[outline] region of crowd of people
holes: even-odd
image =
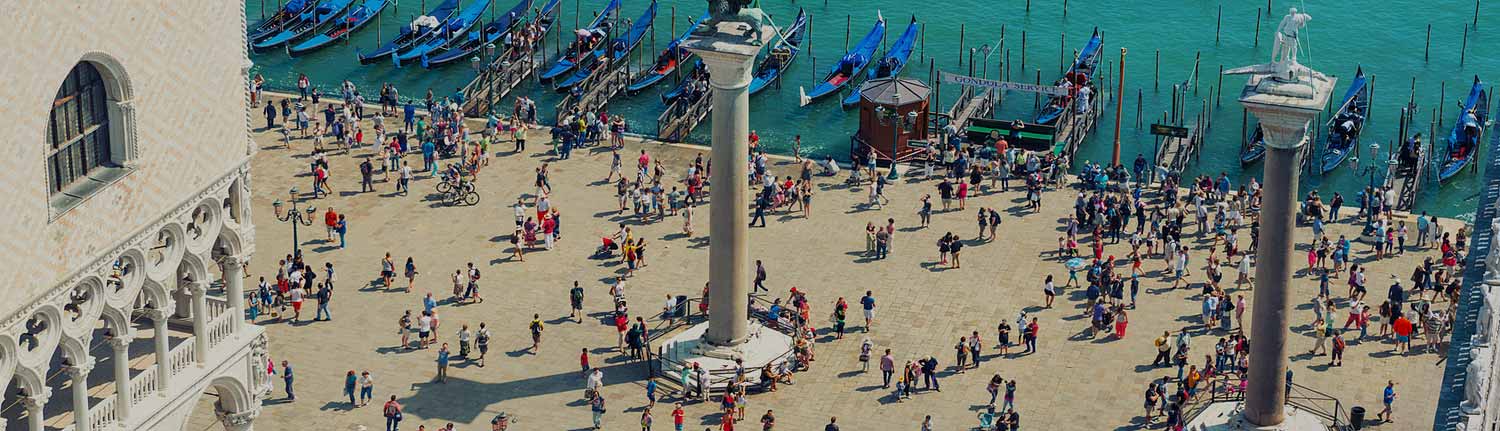
[[[1201,311],[1193,325],[1153,339],[1158,355],[1150,367],[1177,367],[1176,375],[1153,380],[1146,389],[1144,422],[1150,426],[1160,416],[1168,427],[1183,425],[1185,407],[1208,391],[1244,391],[1250,341],[1243,329],[1259,231],[1260,185],[1253,179],[1236,189],[1226,174],[1187,179],[1174,174],[1146,176],[1141,155],[1131,177],[1124,167],[1086,163],[1076,188],[1068,187],[1068,160],[1015,148],[1002,138],[979,144],[933,147],[921,172],[937,190],[941,211],[926,194],[915,203],[922,228],[936,215],[967,212],[970,198],[1009,191],[1018,182],[1030,212],[1040,211],[1043,193],[1072,194],[1072,212],[1061,224],[1054,259],[1069,262],[1069,281],[1058,287],[1049,274],[1042,285],[1046,309],[1064,288],[1084,288],[1081,315],[1089,320],[1088,336],[1124,339],[1142,282],[1154,273],[1174,288],[1196,288]],[[1298,276],[1319,280],[1308,335],[1315,340],[1307,356],[1331,354],[1330,366],[1341,366],[1350,344],[1389,343],[1397,354],[1413,354],[1412,339],[1421,336],[1427,350],[1435,349],[1450,328],[1468,232],[1446,232],[1436,218],[1423,213],[1411,226],[1395,213],[1392,192],[1371,188],[1358,193],[1356,214],[1340,219],[1344,198],[1336,192],[1329,205],[1314,191],[1301,203],[1299,223],[1312,231],[1305,243],[1309,264]],[[393,85],[380,88],[379,113],[366,113],[361,92],[346,80],[337,100],[322,100],[321,91],[299,79],[299,95],[271,103],[256,90],[252,96],[263,105],[268,129],[280,128],[287,150],[297,150],[295,141],[310,140],[312,192],[295,198],[318,199],[330,193],[328,156],[373,146],[359,165],[363,193],[372,191],[376,172],[384,183],[396,172],[393,194],[406,194],[417,173],[454,179],[456,187],[476,179],[503,139],[515,143],[513,153],[524,153],[527,130],[538,129],[535,102],[519,96],[508,120],[492,114],[481,131],[471,131],[453,98],[401,101]],[[681,216],[683,233],[693,236],[695,208],[707,198],[711,165],[701,153],[677,173],[643,149],[627,171],[624,118],[602,110],[570,113],[550,129],[555,159],[535,168],[534,192],[515,200],[510,259],[521,263],[529,251],[554,249],[562,239],[561,213],[551,185],[552,163],[565,163],[573,149],[606,144],[612,161],[603,182],[614,188],[620,214],[645,224]],[[815,344],[844,340],[849,304],[839,297],[830,310],[829,340],[817,341],[807,289],[792,286],[785,297],[768,299],[757,292],[750,311],[769,327],[792,335],[795,352],[784,362],[754,370],[738,365],[723,376],[694,363],[675,370],[680,387],[671,417],[679,430],[683,422],[682,403],[707,402],[717,386],[725,430],[744,419],[750,394],[776,390],[813,365]],[[332,262],[317,268],[300,252],[284,257],[271,280],[262,279],[250,300],[249,317],[298,322],[304,298],[318,301],[314,320],[328,320],[336,279]],[[621,222],[616,232],[602,237],[595,258],[622,260],[626,269],[608,286],[613,308],[606,313],[616,330],[618,352],[634,361],[650,360],[652,335],[643,314],[631,315],[626,282],[646,265],[647,241]],[[451,361],[471,361],[482,367],[492,334],[484,322],[459,324],[456,354],[439,337],[439,301],[426,292],[417,315],[408,309],[397,321],[401,350],[437,348],[435,382],[445,382]],[[778,210],[810,217],[815,176],[831,171],[808,158],[797,161],[797,177],[772,174],[768,156],[758,146],[749,153],[749,188],[756,189],[750,226],[766,227],[765,214]],[[899,362],[885,346],[877,364],[892,400],[899,402],[923,391],[941,391],[938,376],[979,368],[985,337],[972,330],[959,336],[952,367],[943,368],[935,355],[920,354]],[[1431,253],[1413,272],[1410,288],[1395,279],[1376,313],[1370,311],[1365,269],[1371,262],[1407,253]],[[977,421],[985,429],[1020,430],[1020,415],[1014,403],[1018,382],[994,373],[986,387],[991,397]],[[1040,321],[1023,311],[1017,319],[998,322],[994,348],[1007,355],[1013,346],[1025,346],[1020,355],[1036,353]],[[848,183],[868,186],[870,208],[885,208],[890,181],[878,172],[872,152],[856,161]],[[590,367],[590,350],[580,354],[586,400],[597,429],[606,413],[602,370]],[[897,229],[894,217],[867,224],[865,254],[878,260],[889,256]],[[380,263],[382,288],[412,290],[419,275],[413,256],[399,268],[388,252]],[[453,271],[450,303],[479,302],[480,270],[470,263]],[[961,250],[977,243],[947,231],[937,241],[937,264],[959,270]],[[345,387],[351,406],[363,406],[372,398],[373,376],[350,370]],[[1003,220],[995,207],[977,206],[978,241],[993,241]],[[328,241],[343,247],[349,220],[329,206],[324,213]],[[640,424],[649,430],[659,390],[651,379]],[[381,409],[391,431],[399,424],[403,409],[394,396]],[[660,319],[686,318],[687,305],[669,295]],[[539,351],[546,325],[537,314],[528,326],[533,354]],[[874,325],[875,295],[860,297],[865,333]],[[582,321],[584,291],[576,282],[568,297],[575,317]],[[1360,225],[1361,239],[1327,232],[1333,222]],[[1198,364],[1191,343],[1194,336],[1217,341]],[[858,359],[867,368],[877,347],[864,337]],[[764,430],[774,428],[775,416],[769,409],[760,419]],[[1332,292],[1331,280],[1346,279],[1347,292]],[[756,286],[763,289],[767,271],[758,263]],[[421,169],[414,171],[405,157],[421,154]],[[288,395],[291,399],[291,366],[283,364]],[[707,312],[708,286],[699,299],[699,313]],[[1342,326],[1335,326],[1340,308],[1349,314]],[[1370,243],[1368,251],[1354,249],[1355,240]],[[1225,271],[1237,274],[1232,285],[1222,280]],[[438,166],[443,159],[455,159],[447,170]],[[1146,268],[1159,258],[1160,271]]]

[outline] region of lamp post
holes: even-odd
[[[893,133],[891,143],[891,159],[890,172],[886,178],[893,181],[900,178],[896,168],[896,159],[895,155],[898,142],[902,133],[906,129],[915,127],[918,118],[917,111],[911,111],[904,115],[899,113],[900,99],[900,94],[894,94],[894,109],[887,109],[883,106],[877,106],[874,112],[882,125],[892,126]]]
[[[995,50],[990,44],[985,44],[978,48],[979,52],[983,53],[984,58],[983,62],[982,75],[983,78],[987,79],[987,75],[989,63],[989,57]]]
[[[290,211],[283,212],[284,201],[279,200],[273,201],[273,207],[276,218],[280,221],[288,223],[292,226],[293,246],[292,248],[294,256],[301,256],[298,229],[299,225],[304,226],[311,226],[316,209],[316,207],[309,207],[305,209],[305,217],[303,212],[299,212],[297,205],[298,202],[296,198],[298,192],[296,188],[293,188],[288,191],[291,204]]]

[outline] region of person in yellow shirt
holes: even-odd
[[[1196,367],[1196,365],[1191,365],[1189,371],[1189,372],[1185,380],[1185,384],[1187,391],[1190,401],[1196,395],[1196,386],[1202,378],[1202,376]]]

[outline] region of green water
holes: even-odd
[[[1218,69],[1267,61],[1272,44],[1271,33],[1288,6],[1295,6],[1314,17],[1304,34],[1301,62],[1342,79],[1334,95],[1341,96],[1357,65],[1375,78],[1373,104],[1361,146],[1376,142],[1388,145],[1397,138],[1399,109],[1408,101],[1415,76],[1416,123],[1427,138],[1432,109],[1445,108],[1436,136],[1446,136],[1456,116],[1455,103],[1466,93],[1475,74],[1488,81],[1500,78],[1500,56],[1490,55],[1500,38],[1488,30],[1497,24],[1494,3],[1483,5],[1477,26],[1467,37],[1467,59],[1459,66],[1465,26],[1473,23],[1475,3],[1464,1],[1422,1],[1406,0],[1275,3],[1273,17],[1265,14],[1266,3],[1253,1],[1197,1],[1184,4],[1082,0],[1065,0],[1034,0],[1028,13],[1025,0],[983,1],[844,0],[795,2],[764,0],[761,5],[779,24],[789,23],[801,7],[813,16],[810,53],[799,58],[779,89],[769,89],[751,99],[751,125],[770,149],[788,152],[792,135],[802,135],[804,151],[844,157],[859,119],[830,98],[808,107],[797,107],[798,86],[811,86],[846,49],[846,33],[853,44],[873,25],[877,9],[892,23],[887,38],[895,39],[912,13],[927,26],[904,76],[928,80],[930,67],[967,74],[971,65],[959,61],[961,51],[998,41],[1003,25],[1012,80],[1031,82],[1039,69],[1044,82],[1058,77],[1061,62],[1083,44],[1094,26],[1104,31],[1104,66],[1117,69],[1119,48],[1128,48],[1122,128],[1122,158],[1128,163],[1138,153],[1151,154],[1154,143],[1147,126],[1171,106],[1170,86],[1189,78],[1196,55],[1201,55],[1197,95],[1188,90],[1189,120],[1206,99],[1215,125],[1201,158],[1191,166],[1189,174],[1226,172],[1242,180],[1260,174],[1259,164],[1242,169],[1238,160],[1242,109],[1234,101],[1244,77],[1225,77],[1222,105],[1214,106]],[[262,73],[274,88],[292,88],[298,72],[307,73],[316,84],[328,90],[347,78],[369,93],[386,81],[397,85],[405,97],[419,96],[430,88],[438,95],[449,94],[472,79],[473,71],[463,63],[429,71],[414,65],[398,69],[385,62],[361,67],[355,59],[356,48],[371,51],[378,43],[376,25],[357,32],[350,42],[293,59],[280,51],[252,54],[253,73]],[[1467,171],[1444,185],[1425,187],[1416,208],[1445,216],[1469,217],[1477,204],[1478,174]],[[638,61],[647,64],[672,37],[671,18],[675,9],[678,33],[706,7],[703,1],[663,0],[654,34],[643,42]],[[657,96],[672,84],[665,82],[637,96],[620,96],[609,109],[626,117],[632,131],[650,134],[663,107]],[[1350,197],[1370,179],[1347,163],[1326,175],[1304,175],[1303,188],[1343,192]],[[1114,129],[1113,104],[1108,104],[1093,137],[1080,150],[1079,161],[1108,159]],[[420,0],[404,0],[381,15],[380,36],[388,39],[424,8]],[[567,36],[579,11],[585,24],[606,0],[563,0],[561,21],[551,37]],[[1011,93],[998,118],[1031,118],[1034,110],[1030,94]],[[548,118],[558,97],[546,89],[527,83],[517,91],[537,99],[540,114]],[[976,75],[998,76],[1007,54],[998,51],[974,66]],[[625,0],[622,16],[635,18],[648,4],[643,0]],[[262,0],[246,0],[251,23],[260,19]],[[950,105],[958,86],[944,85],[942,106]],[[694,142],[706,142],[707,123],[689,137]],[[1430,59],[1423,61],[1427,25],[1431,25]],[[1136,127],[1137,91],[1141,91],[1142,127]],[[1155,54],[1159,49],[1159,90],[1154,88]],[[496,11],[509,10],[514,0],[497,0]],[[1257,8],[1261,8],[1259,46],[1255,46]],[[1367,147],[1360,152],[1362,168],[1369,165]],[[1026,38],[1024,69],[1021,39]]]

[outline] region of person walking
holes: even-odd
[[[1157,350],[1157,354],[1150,366],[1154,367],[1161,366],[1171,366],[1171,350],[1170,335],[1169,331],[1164,331],[1162,335],[1153,341]]]
[[[386,419],[386,431],[398,431],[400,421],[403,419],[403,407],[397,400],[396,395],[391,395],[389,399],[383,406],[383,414]]]
[[[328,305],[331,300],[332,290],[331,285],[326,282],[319,284],[319,288],[315,295],[317,303],[317,309],[315,315],[314,321],[327,321],[331,320],[331,313],[329,312]]]
[[[865,333],[868,333],[872,324],[873,324],[875,304],[875,298],[873,298],[872,291],[867,291],[865,295],[861,298],[860,303],[862,306],[865,322],[863,329]]]
[[[358,378],[354,370],[348,370],[346,374],[343,392],[349,399],[351,408],[356,407],[359,405],[356,399],[356,390],[358,382]]]
[[[768,276],[767,272],[761,260],[756,260],[756,272],[752,293],[763,290],[769,292],[769,289],[765,287],[764,282],[767,280]]]
[[[1393,404],[1396,399],[1397,394],[1394,388],[1396,385],[1393,380],[1388,380],[1388,384],[1384,388],[1382,396],[1383,409],[1377,415],[1377,420],[1387,423],[1394,422],[1393,415]]]
[[[570,318],[576,318],[578,323],[582,323],[582,318],[584,314],[582,310],[583,306],[584,290],[579,284],[579,282],[575,280],[569,294],[571,309]]]
[[[485,359],[488,349],[491,333],[487,328],[485,323],[481,322],[475,334],[475,340],[476,346],[479,352],[478,365],[481,368],[485,366]]]
[[[593,428],[595,430],[601,429],[602,416],[606,411],[604,397],[597,391],[595,391],[592,398],[589,401],[592,416]]]
[[[292,366],[285,360],[281,361],[282,369],[282,377],[288,401],[294,401],[296,400],[294,392],[294,375]]]
[[[534,314],[533,319],[529,325],[529,328],[533,342],[531,349],[534,355],[538,353],[542,337],[542,333],[544,330],[544,326],[538,315],[540,314]]]
[[[882,373],[882,378],[883,380],[882,389],[889,388],[894,371],[894,358],[891,352],[891,349],[885,349],[884,354],[880,359],[880,364],[879,366]]]
[[[361,372],[358,382],[360,395],[359,396],[359,402],[358,406],[366,406],[373,397],[373,389],[374,381],[368,370],[366,370]]]

